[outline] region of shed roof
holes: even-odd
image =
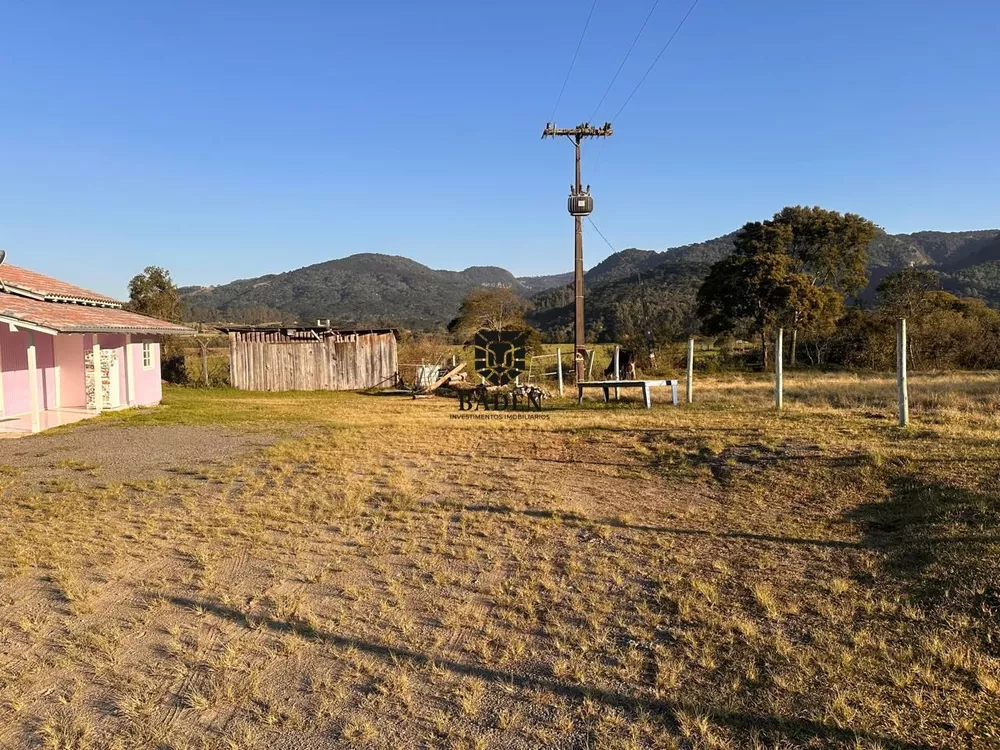
[[[393,328],[359,328],[353,329],[333,328],[325,326],[303,326],[299,325],[263,326],[249,326],[240,326],[218,327],[219,331],[226,333],[277,333],[293,331],[298,332],[314,332],[318,334],[326,333],[339,334],[386,334],[391,333],[398,336],[398,330]]]
[[[53,302],[75,302],[120,308],[123,303],[112,298],[15,265],[3,264],[0,268],[0,278],[6,291],[12,294]]]
[[[117,308],[41,300],[9,294],[0,294],[0,321],[37,329],[49,333],[140,333],[164,335],[182,335],[195,333],[192,329],[178,324],[160,320]]]

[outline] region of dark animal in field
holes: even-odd
[[[636,364],[637,358],[635,352],[630,350],[620,350],[619,355],[619,368],[618,379],[623,380],[636,379]],[[608,366],[604,371],[605,379],[615,379],[614,358],[612,354],[612,359]]]

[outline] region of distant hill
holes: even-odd
[[[401,256],[364,253],[284,272],[212,287],[184,287],[180,291],[194,321],[242,323],[313,321],[328,318],[340,326],[386,325],[426,330],[443,328],[456,314],[464,296],[474,287],[510,287],[532,301],[531,321],[552,336],[562,336],[572,324],[572,273],[518,278],[502,267],[476,266],[460,271],[436,270]],[[735,231],[714,239],[661,251],[627,248],[608,257],[586,272],[587,324],[593,335],[606,339],[619,336],[637,321],[653,317],[672,328],[690,317],[695,294],[710,265],[732,252]],[[1000,307],[1000,229],[962,232],[922,232],[892,235],[881,232],[870,247],[868,297],[885,274],[913,265],[940,271],[943,287],[962,296],[975,296]]]
[[[527,291],[537,293],[555,287],[559,287],[573,282],[574,272],[567,272],[567,273],[543,276],[527,277],[518,277],[518,279]]]
[[[588,338],[606,341],[625,341],[629,336],[644,335],[641,329],[652,328],[658,339],[670,338],[692,332],[696,294],[711,265],[730,254],[736,232],[712,240],[658,252],[630,249],[613,254],[586,273],[587,291],[585,313]],[[922,232],[892,235],[881,231],[869,248],[869,284],[861,298],[872,298],[876,286],[889,273],[912,265],[939,271],[943,289],[961,296],[979,297],[996,306],[1000,306],[1000,229],[966,232]],[[534,309],[530,316],[531,322],[549,335],[567,340],[571,337],[573,317],[573,295],[570,286],[546,290],[533,296]]]
[[[472,267],[458,272],[431,269],[405,257],[366,253],[304,267],[293,271],[237,281],[214,287],[182,287],[180,293],[195,320],[257,323],[265,321],[306,322],[328,318],[340,326],[383,325],[429,329],[444,326],[454,317],[464,296],[474,287],[511,287],[525,295],[530,291],[507,270],[495,267]]]

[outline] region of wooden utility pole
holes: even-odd
[[[593,211],[593,202],[588,188],[584,191],[581,180],[581,143],[584,138],[610,137],[613,133],[612,125],[608,122],[599,127],[584,123],[574,128],[557,128],[554,123],[548,123],[543,131],[542,138],[565,136],[575,144],[575,183],[571,188],[568,205],[570,214],[575,218],[575,253],[574,276],[575,298],[575,341],[574,358],[577,382],[584,380],[584,300],[582,219]]]

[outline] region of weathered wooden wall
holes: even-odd
[[[244,390],[277,391],[300,390],[358,390],[376,387],[393,387],[398,369],[396,339],[392,333],[357,334],[349,340],[337,341],[328,338],[322,341],[277,341],[247,340],[253,337],[242,334],[229,333],[231,382],[234,387]]]

